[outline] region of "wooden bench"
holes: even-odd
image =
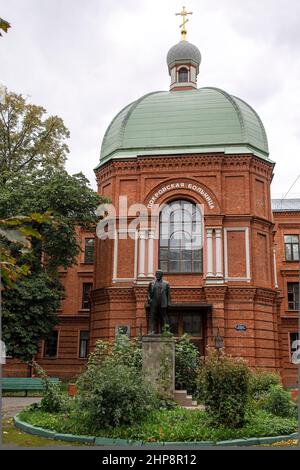
[[[44,383],[43,383],[42,379],[38,378],[34,378],[12,377],[7,378],[1,378],[2,391],[9,391],[11,392],[22,391],[26,392],[26,397],[29,391],[44,391],[45,387]],[[48,378],[54,384],[59,384],[60,382],[59,378],[55,377]]]

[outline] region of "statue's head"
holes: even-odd
[[[157,280],[161,280],[163,276],[163,271],[161,270],[157,270],[155,274],[155,276]]]

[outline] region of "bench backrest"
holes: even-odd
[[[7,378],[1,378],[0,382],[2,386],[2,390],[43,390],[45,387],[42,379],[38,378],[9,377]],[[59,384],[60,382],[59,378],[55,377],[48,378],[53,384]]]

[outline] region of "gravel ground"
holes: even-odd
[[[7,419],[12,417],[20,411],[25,407],[31,404],[40,402],[41,401],[41,397],[3,397],[2,400],[1,415],[3,419]]]

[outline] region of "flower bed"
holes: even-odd
[[[52,438],[56,433],[60,434],[59,438],[63,439],[62,435],[84,435],[87,442],[89,437],[113,439],[116,443],[120,440],[150,443],[183,442],[191,444],[194,442],[221,443],[226,440],[249,439],[252,445],[259,444],[259,437],[284,436],[291,438],[291,435],[297,431],[297,420],[290,418],[283,418],[274,416],[262,411],[256,411],[247,416],[247,422],[242,428],[232,429],[219,426],[215,427],[210,424],[207,414],[200,410],[189,410],[179,408],[171,410],[161,410],[154,412],[146,419],[138,424],[113,428],[106,428],[101,431],[97,431],[86,427],[83,416],[59,413],[53,414],[47,413],[37,410],[25,409],[17,416],[21,422],[50,431]],[[235,445],[241,445],[237,441]]]

